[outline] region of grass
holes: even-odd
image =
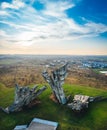
[[[3,59],[1,60],[0,61],[0,65],[8,65],[15,64],[21,61],[17,59]]]
[[[29,124],[34,117],[50,120],[58,122],[59,124],[58,130],[107,130],[107,101],[104,101],[92,103],[90,104],[88,109],[83,113],[77,114],[73,113],[72,110],[68,108],[64,105],[57,104],[50,100],[49,97],[51,93],[51,90],[49,86],[48,89],[39,96],[40,101],[41,99],[41,104],[38,105],[30,109],[26,109],[26,110],[20,112],[14,113],[8,114],[10,115],[3,113],[5,112],[0,111],[0,130],[11,130],[17,125],[25,124]],[[66,95],[70,95],[69,94],[73,97],[76,94],[83,94],[91,96],[96,96],[101,95],[107,97],[107,91],[105,90],[87,87],[85,86],[73,85],[69,85],[65,84],[64,87],[64,88]],[[6,107],[12,103],[14,99],[14,88],[7,88],[2,84],[0,84],[0,106]]]
[[[107,71],[107,68],[103,68],[99,69],[93,69],[94,72],[98,74],[101,74],[100,71]]]

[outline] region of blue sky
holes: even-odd
[[[1,0],[0,3],[0,54],[57,54],[78,55],[107,55],[107,0]]]

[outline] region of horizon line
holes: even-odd
[[[43,56],[48,56],[46,55],[55,56],[107,56],[107,54],[0,54],[1,55],[35,55],[40,56],[38,55]]]

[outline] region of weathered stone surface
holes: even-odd
[[[84,108],[88,108],[89,101],[90,97],[89,96],[81,95],[75,95],[72,103],[68,104],[68,107],[72,108],[72,110],[76,111],[80,111]]]
[[[43,88],[37,89],[37,86],[36,86],[32,88],[26,87],[21,87],[17,85],[19,84],[16,84],[15,87],[15,96],[14,103],[10,106],[4,109],[2,108],[3,111],[7,113],[13,112],[20,111],[25,107],[28,106],[26,107],[30,106],[30,103],[32,105],[34,101],[34,105],[35,104],[35,100],[39,94],[40,95],[46,88],[46,86],[41,87]]]
[[[68,106],[70,108],[74,111],[79,112],[85,108],[88,108],[88,104],[92,102],[102,101],[103,100],[107,100],[107,98],[105,97],[100,96],[92,97],[84,95],[82,95],[78,94],[80,95],[75,95],[73,101],[74,102],[69,103]]]
[[[37,118],[34,118],[28,126],[26,125],[19,125],[14,128],[14,130],[56,130],[58,126],[58,122],[55,122],[41,119]]]
[[[60,67],[60,68],[53,71],[52,70],[52,74],[50,76],[49,73],[46,71],[45,70],[42,74],[45,80],[48,82],[52,89],[53,93],[57,99],[59,103],[64,104],[67,102],[67,98],[66,98],[63,90],[62,85],[63,84],[65,79],[67,75],[67,66],[68,64],[63,65],[65,66]]]

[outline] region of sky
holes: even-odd
[[[0,0],[0,54],[37,54],[66,55],[107,55],[107,0]]]

